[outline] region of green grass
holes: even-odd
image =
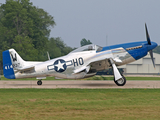
[[[112,76],[101,76],[97,75],[95,76],[83,79],[84,80],[112,80],[115,78]],[[158,76],[154,77],[155,76],[151,77],[128,77],[127,75],[126,80],[160,80],[160,77],[156,77]],[[68,80],[66,79],[55,79],[55,77],[48,77],[45,79],[43,80]],[[35,78],[24,78],[22,79],[15,79],[18,80],[38,80]],[[16,80],[14,79],[8,79],[3,76],[1,76],[1,80]]]
[[[0,119],[22,120],[31,120],[35,119],[42,120],[49,120],[58,119],[65,120],[67,119],[72,120],[76,120],[87,119],[94,120],[98,119],[111,120],[115,119],[120,120],[125,120],[123,119],[131,120],[135,120],[133,119],[140,120],[160,120],[160,89],[0,89]]]

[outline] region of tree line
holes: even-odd
[[[51,28],[53,28],[56,24],[53,17],[50,15],[44,10],[40,8],[33,6],[33,3],[28,0],[6,0],[6,4],[0,4],[0,57],[0,69],[4,68],[3,67],[2,60],[2,52],[11,48],[14,48],[20,55],[24,60],[35,61],[44,61],[48,59],[47,57],[47,53],[48,51],[51,59],[65,55],[72,51],[72,50],[76,48],[72,48],[66,45],[60,37],[55,38],[53,37],[49,38],[50,34]],[[90,40],[86,40],[85,38],[81,40],[81,46],[88,45],[86,44],[91,44]]]
[[[2,52],[11,48],[14,48],[20,55],[24,60],[37,61],[43,61],[47,60],[47,50],[50,54],[50,57],[53,58],[68,54],[68,53],[74,49],[68,46],[62,41],[60,37],[56,38],[49,38],[51,28],[53,28],[56,24],[53,17],[46,12],[46,11],[40,8],[33,6],[32,2],[29,1],[31,0],[6,0],[6,3],[0,5],[0,51],[1,55],[0,60],[0,67],[2,70]]]
[[[153,52],[160,54],[160,45],[158,46],[154,49],[153,48]]]

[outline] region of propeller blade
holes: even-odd
[[[151,57],[154,68],[155,68],[155,65],[153,57],[153,51],[151,49],[149,52]]]
[[[151,45],[150,36],[149,37],[147,26],[145,22],[145,24],[146,36],[147,41],[149,45]]]

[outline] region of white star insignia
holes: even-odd
[[[61,63],[59,59],[58,64],[55,65],[57,68],[58,66],[57,71],[59,71],[61,69],[65,70],[64,69],[63,65],[66,63]]]

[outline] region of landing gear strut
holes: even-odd
[[[110,64],[111,63],[114,75],[114,81],[118,86],[122,86],[125,85],[126,81],[126,78],[122,75],[121,75],[114,62],[111,58],[110,60]]]
[[[38,80],[37,83],[37,85],[42,85],[42,81],[40,80]]]

